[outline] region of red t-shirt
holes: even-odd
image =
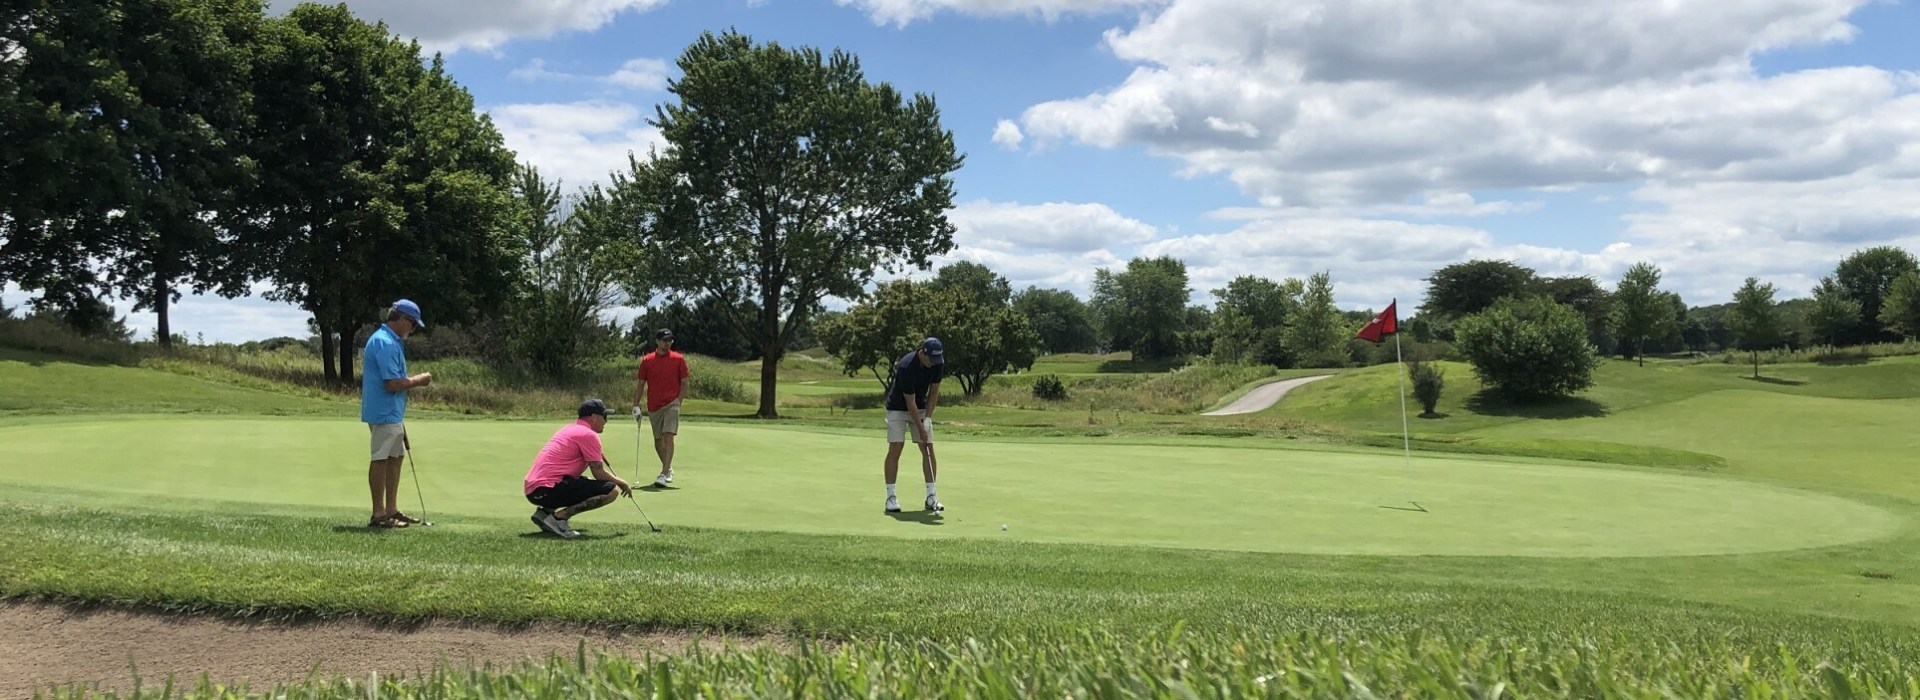
[[[680,381],[691,374],[683,354],[669,350],[666,356],[660,356],[657,351],[647,353],[642,357],[637,374],[639,381],[645,382],[647,387],[647,408],[649,412],[655,411],[680,398]]]

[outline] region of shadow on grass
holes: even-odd
[[[1448,418],[1450,414],[1437,412],[1423,412],[1415,416],[1422,419],[1433,420]]]
[[[1745,376],[1743,379],[1769,384],[1788,386],[1801,386],[1808,383],[1802,380],[1797,380],[1763,376],[1759,377]]]
[[[614,539],[628,536],[628,532],[622,531],[609,534],[598,534],[597,529],[575,529],[581,535],[574,540]],[[518,537],[524,539],[543,539],[561,541],[565,539],[555,535],[541,531],[519,533]]]
[[[1566,419],[1604,417],[1609,413],[1601,403],[1582,397],[1566,397],[1520,402],[1484,390],[1469,398],[1465,406],[1474,413],[1483,415],[1543,419]]]
[[[903,511],[896,513],[886,513],[887,516],[897,521],[919,523],[919,524],[937,526],[944,525],[943,519],[939,514],[925,511]]]

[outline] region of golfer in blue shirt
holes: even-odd
[[[432,374],[426,373],[408,376],[402,341],[416,330],[425,327],[419,307],[411,300],[401,299],[389,308],[386,321],[375,329],[365,344],[362,355],[361,420],[369,426],[371,437],[371,456],[368,479],[372,502],[372,514],[369,527],[402,528],[420,521],[397,511],[397,500],[401,469],[407,450],[404,422],[408,393],[411,389],[432,384]]]

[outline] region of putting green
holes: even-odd
[[[969,537],[1303,553],[1409,555],[1640,556],[1757,552],[1841,544],[1889,535],[1901,525],[1897,516],[1846,498],[1737,480],[1672,473],[1464,459],[1416,458],[1410,470],[1398,454],[1191,447],[949,440],[941,444],[943,518],[919,513],[923,489],[912,451],[903,460],[899,492],[907,513],[883,515],[880,464],[885,448],[881,426],[865,436],[687,421],[676,461],[676,488],[638,493],[638,503],[661,525],[908,537]],[[44,422],[0,428],[0,483],[249,502],[366,508],[366,427],[349,420],[190,418]],[[557,423],[416,421],[410,427],[429,517],[454,524],[464,515],[523,517],[532,510],[521,496],[521,477]],[[618,474],[643,483],[658,469],[649,448],[635,467],[635,427],[621,420],[604,437]],[[641,522],[632,506],[621,503],[576,519],[583,530],[596,521]],[[403,478],[401,507],[417,509],[413,481]],[[1402,511],[1411,495],[1427,512]]]

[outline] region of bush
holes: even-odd
[[[742,384],[727,376],[712,373],[694,372],[689,376],[688,398],[694,398],[744,404],[754,403],[754,397],[750,397],[747,389]]]
[[[1048,374],[1037,378],[1033,383],[1032,392],[1035,398],[1051,401],[1062,401],[1068,398],[1067,388],[1057,375]]]
[[[1423,408],[1423,416],[1434,416],[1436,407],[1442,395],[1444,384],[1444,370],[1430,361],[1415,360],[1408,363],[1408,367],[1415,397]]]
[[[1471,363],[1478,378],[1495,392],[1515,400],[1524,401],[1566,396],[1592,386],[1592,373],[1601,361],[1589,339],[1584,318],[1573,308],[1539,295],[1522,298],[1504,298],[1489,309],[1463,319],[1456,328],[1457,350]]]

